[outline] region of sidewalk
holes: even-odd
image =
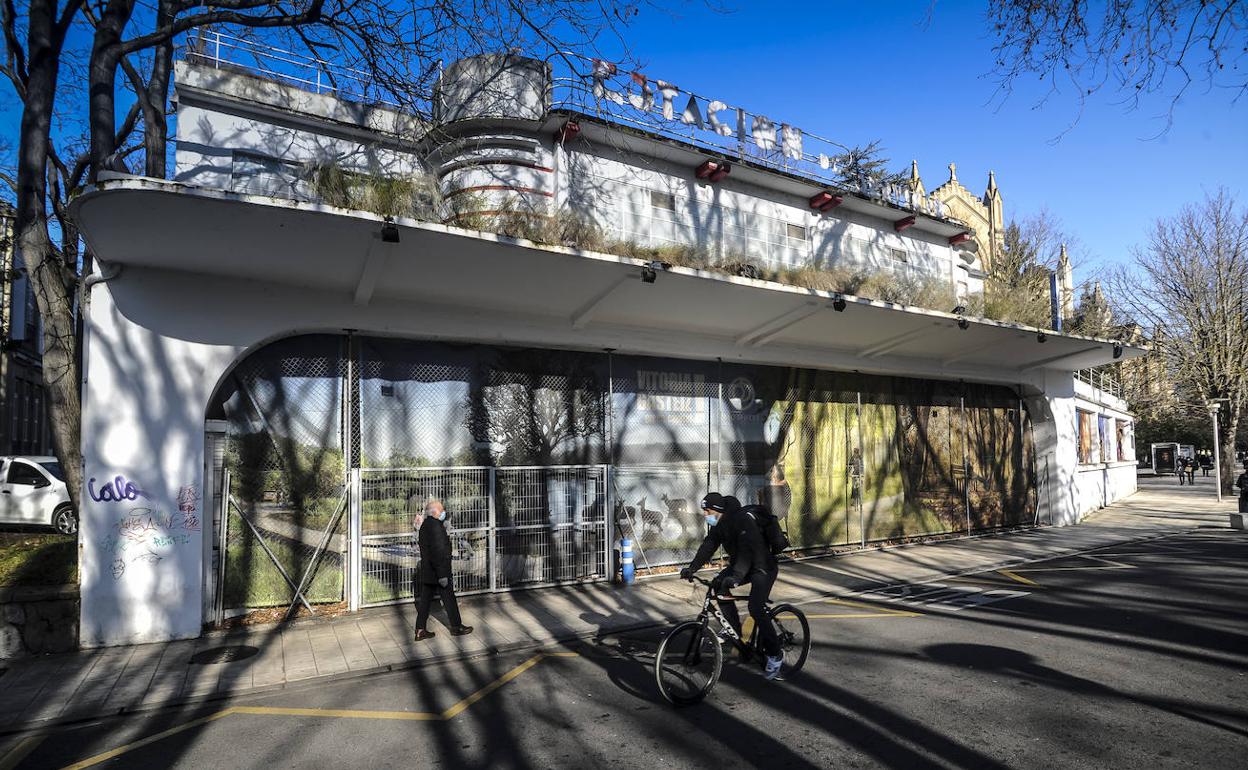
[[[466,621],[477,628],[469,637],[451,637],[441,625],[431,624],[438,637],[418,644],[412,640],[414,609],[410,604],[370,610],[346,617],[212,633],[195,640],[88,651],[14,661],[0,680],[0,730],[12,730],[60,721],[106,716],[204,698],[241,695],[473,656],[544,647],[552,644],[656,625],[692,615],[691,588],[673,577],[645,580],[628,589],[606,584],[466,598],[460,602]],[[1010,566],[1119,543],[1203,528],[1228,529],[1227,513],[1236,509],[1231,499],[1219,506],[1212,498],[1212,483],[1180,488],[1174,480],[1142,478],[1138,494],[1088,517],[1081,525],[867,551],[785,564],[772,598],[798,602]],[[257,654],[234,662],[204,665],[190,662],[195,653],[238,644],[257,648]]]

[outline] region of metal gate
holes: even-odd
[[[607,509],[607,465],[588,466],[395,468],[359,470],[358,588],[361,606],[374,606],[410,600],[420,556],[415,537],[428,499],[441,499],[448,513],[447,526],[452,545],[452,568],[456,592],[465,594],[605,579],[609,575],[610,557]]]

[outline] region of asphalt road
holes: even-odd
[[[806,671],[788,682],[766,683],[756,669],[731,664],[711,698],[699,706],[673,710],[658,698],[650,666],[657,631],[532,654],[485,658],[107,721],[43,734],[5,736],[0,766],[61,767],[85,760],[126,767],[578,767],[613,766],[1026,767],[1244,767],[1248,744],[1248,538],[1242,532],[1208,529],[995,572],[806,606],[816,642]]]

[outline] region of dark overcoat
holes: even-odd
[[[417,577],[420,584],[437,584],[439,578],[452,578],[451,549],[451,542],[443,522],[432,516],[426,515],[417,536],[420,558]]]

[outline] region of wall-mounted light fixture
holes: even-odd
[[[670,263],[665,262],[658,260],[653,260],[642,267],[641,275],[644,283],[652,284],[656,280],[658,271],[665,271],[672,267]]]
[[[399,231],[392,217],[387,216],[384,220],[381,232],[381,238],[384,243],[400,243],[400,238]]]
[[[969,321],[964,317],[959,318],[957,323],[959,328],[966,331],[969,327]]]
[[[554,137],[556,143],[565,144],[578,136],[581,129],[578,121],[568,120],[555,132]]]
[[[1122,343],[1118,341],[1114,342],[1112,356],[1114,360],[1121,358],[1123,354],[1124,350]]]
[[[1047,340],[1047,336],[1042,332],[1037,333],[1037,341],[1040,343],[1045,343]]]
[[[832,305],[835,312],[844,312],[847,305],[846,300],[842,296],[838,295],[834,298]]]
[[[837,195],[829,191],[822,191],[813,196],[809,200],[809,204],[811,208],[819,211],[825,213],[833,209],[842,204],[844,200],[843,196]]]
[[[719,182],[730,173],[731,168],[730,164],[724,161],[710,160],[706,160],[695,169],[695,174],[696,178],[715,183]]]

